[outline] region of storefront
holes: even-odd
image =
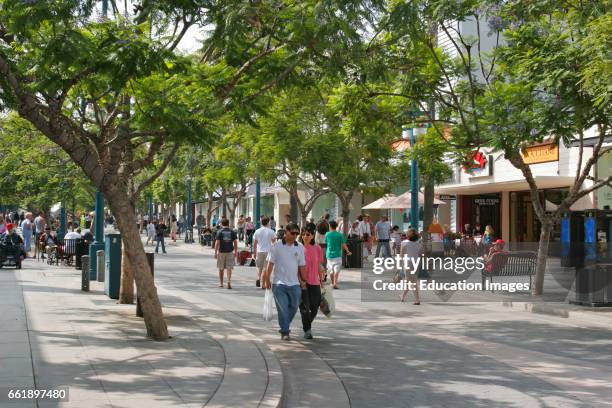
[[[530,191],[520,191],[516,192],[510,192],[510,219],[515,221],[510,223],[510,240],[514,242],[535,242],[539,241],[541,226],[534,209]],[[546,189],[539,192],[539,198],[546,211],[555,211],[557,207],[568,194],[570,188],[560,188],[558,189]],[[560,223],[556,223],[550,238],[551,241],[560,241],[561,237],[561,230]]]
[[[459,198],[459,225],[463,233],[466,225],[468,224],[479,229],[480,233],[483,233],[486,226],[490,225],[494,231],[501,231],[501,194],[488,194],[461,196]]]
[[[456,232],[462,232],[466,223],[475,226],[479,223],[483,232],[486,225],[492,225],[496,237],[511,242],[538,242],[540,233],[540,224],[534,209],[529,186],[521,171],[517,169],[499,153],[484,152],[475,156],[472,168],[457,168],[453,179],[448,183],[436,187],[435,192],[441,197],[456,195],[456,205],[442,206],[440,219],[449,220],[450,225],[454,223]],[[530,166],[534,181],[539,189],[539,199],[547,211],[555,211],[568,193],[575,180],[578,154],[576,148],[560,146],[545,142],[528,148],[523,153],[523,158]],[[573,212],[596,208],[604,208],[612,203],[604,199],[596,205],[593,193],[583,197],[569,209]],[[561,238],[561,228],[559,224],[555,227],[550,240],[558,242]],[[610,166],[603,161],[598,170],[603,174]],[[585,154],[584,160],[589,156]]]

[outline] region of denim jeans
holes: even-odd
[[[155,250],[156,253],[158,253],[159,247],[161,242],[161,245],[163,253],[165,253],[166,252],[165,247],[165,243],[164,238],[163,236],[159,237],[158,235],[157,240],[157,242]]]
[[[385,241],[378,241],[378,243],[375,256],[379,257],[382,248],[382,255],[385,259],[392,256],[391,251],[390,244],[389,240]]]
[[[272,284],[272,290],[277,308],[278,320],[281,334],[288,335],[290,331],[290,324],[298,309],[300,303],[301,293],[301,289],[299,285],[294,285],[290,286],[278,284]]]

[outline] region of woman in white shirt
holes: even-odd
[[[423,248],[421,242],[419,242],[419,235],[415,229],[409,229],[407,235],[407,239],[401,242],[400,255],[403,259],[405,255],[408,259],[408,265],[412,265],[416,264],[418,258],[420,258],[423,253]],[[415,270],[409,270],[405,271],[407,281],[415,283],[415,296],[414,305],[420,305],[419,287],[418,289],[419,282],[418,275],[419,271],[418,268]],[[401,301],[404,302],[409,291],[407,287],[402,294]],[[410,260],[413,259],[414,263]]]

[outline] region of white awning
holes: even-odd
[[[495,182],[485,181],[467,184],[458,184],[438,186],[435,189],[436,194],[452,194],[471,195],[492,193],[496,193],[504,191],[522,191],[529,190],[529,185],[525,179]],[[534,179],[539,189],[559,188],[572,186],[575,180],[573,177],[551,176],[536,176]]]

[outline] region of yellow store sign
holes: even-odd
[[[558,145],[553,143],[548,143],[546,144],[534,145],[527,148],[523,150],[521,154],[525,163],[528,164],[533,164],[551,162],[559,160],[559,152]]]

